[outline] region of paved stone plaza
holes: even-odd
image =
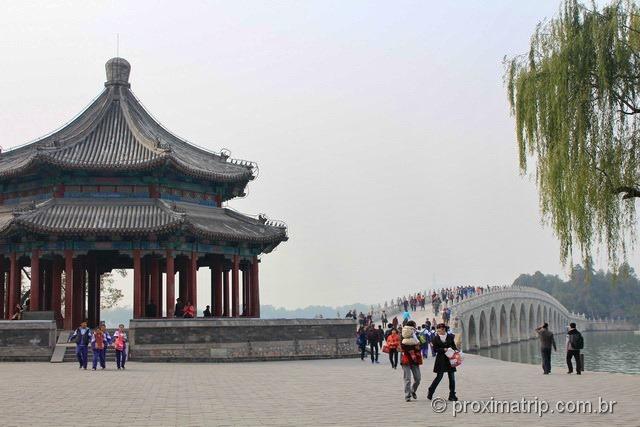
[[[426,398],[426,389],[432,377],[432,358],[423,369],[424,381],[418,392],[420,400],[406,404],[403,397],[401,371],[393,371],[386,360],[377,365],[355,359],[227,364],[157,364],[129,363],[127,371],[117,371],[112,364],[106,371],[80,371],[74,363],[0,363],[1,392],[0,426],[39,425],[66,426],[93,425],[171,426],[246,425],[332,425],[353,426],[365,423],[391,425],[514,425],[556,426],[579,422],[583,425],[639,425],[637,401],[640,397],[640,376],[588,372],[581,377],[556,369],[550,376],[542,376],[538,366],[511,363],[469,355],[458,375],[458,394],[461,399],[471,400],[539,398],[550,401],[589,400],[595,403],[600,395],[604,400],[617,400],[613,415],[564,415],[464,414],[453,418],[450,406],[444,414],[435,414]],[[445,377],[436,395],[446,397],[447,386]]]

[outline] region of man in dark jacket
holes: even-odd
[[[181,318],[184,316],[184,304],[181,298],[177,298],[174,310],[174,317]]]
[[[385,340],[385,333],[382,325],[379,325],[377,330],[376,331],[378,335],[378,344],[380,349],[381,349]]]
[[[370,347],[371,359],[371,363],[378,363],[379,336],[377,331],[374,325],[370,325],[367,330],[366,336]]]
[[[580,351],[583,347],[584,343],[582,335],[576,328],[576,324],[572,322],[569,326],[569,328],[566,339],[566,347],[567,351],[566,360],[568,368],[568,374],[571,374],[573,372],[572,357],[575,357],[576,363],[576,371],[577,375],[581,375],[582,368],[581,364],[580,355]]]
[[[555,351],[557,351],[555,342],[553,334],[548,328],[548,323],[545,322],[542,326],[539,327],[535,330],[539,336],[540,342],[542,361],[543,370],[543,374],[549,374],[551,370],[551,347]]]

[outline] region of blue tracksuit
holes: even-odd
[[[91,332],[89,328],[77,328],[71,336],[69,337],[68,342],[75,341],[76,345],[76,356],[79,363],[80,367],[86,369],[87,367],[88,355],[88,346],[92,336]]]

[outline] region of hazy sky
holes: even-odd
[[[234,157],[258,162],[261,176],[249,185],[249,196],[229,205],[247,214],[265,213],[288,224],[290,239],[261,262],[261,303],[290,307],[380,301],[407,291],[449,284],[508,284],[521,272],[566,273],[559,262],[558,245],[550,230],[541,225],[534,181],[519,175],[514,131],[503,83],[502,57],[525,52],[536,23],[556,12],[559,1],[231,1],[222,2],[94,1],[0,2],[0,144],[4,149],[30,141],[64,124],[103,90],[105,61],[116,55],[116,34],[120,35],[120,55],[132,63],[131,88],[153,115],[177,135],[214,150],[228,148]],[[199,303],[204,304],[209,295],[207,274],[200,275]],[[124,282],[127,305],[131,298],[131,278]]]

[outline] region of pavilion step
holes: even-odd
[[[75,345],[71,346],[73,347],[68,347],[65,352],[63,357],[62,362],[77,362],[76,351]],[[111,349],[107,350],[105,361],[108,363],[115,363],[116,361],[115,354],[115,350]],[[93,352],[89,348],[88,355],[88,364],[91,364],[93,360]]]
[[[51,363],[59,363],[64,361],[64,358],[68,348],[69,344],[67,344],[67,340],[72,332],[70,331],[61,331],[58,336],[58,337],[54,351],[50,360]]]

